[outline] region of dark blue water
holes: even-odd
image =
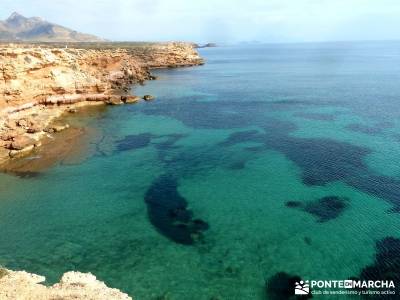
[[[33,178],[22,178],[1,174],[0,193],[0,264],[45,275],[50,283],[56,281],[63,272],[73,270],[93,273],[108,284],[121,289],[138,299],[285,299],[294,279],[399,279],[400,225],[400,126],[399,122],[400,70],[400,42],[381,43],[342,43],[271,45],[252,47],[220,47],[200,50],[208,62],[202,67],[156,71],[159,80],[132,89],[135,94],[155,94],[156,101],[129,106],[112,107],[84,118],[84,126],[98,133],[90,137],[91,145],[87,159],[77,164],[59,164]]]

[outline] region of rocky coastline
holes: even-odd
[[[73,45],[73,48],[54,44],[6,44],[0,45],[0,166],[13,159],[26,155],[41,145],[42,139],[68,128],[68,124],[58,123],[62,115],[75,112],[83,106],[98,105],[118,105],[134,103],[143,99],[147,101],[154,98],[150,95],[138,96],[130,95],[129,90],[132,85],[155,79],[150,73],[151,68],[171,68],[200,65],[204,62],[191,43],[174,43],[137,44],[120,47],[113,47],[108,44],[96,44],[86,48],[79,44]]]
[[[70,300],[74,299],[95,300],[132,300],[131,297],[117,289],[107,287],[105,283],[100,281],[93,275],[89,273],[72,272],[68,272],[63,275],[59,282],[51,286],[42,285],[45,281],[45,277],[23,271],[13,271],[5,269],[0,269],[0,299],[5,300],[13,300],[17,299],[26,300],[46,300],[57,299]]]

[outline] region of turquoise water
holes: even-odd
[[[139,299],[286,299],[286,289],[293,278],[314,279],[400,279],[400,214],[400,112],[398,100],[400,95],[400,43],[334,43],[211,48],[200,51],[208,63],[201,67],[156,71],[160,79],[132,89],[135,94],[154,94],[158,100],[129,106],[111,107],[86,117],[78,116],[74,122],[95,130],[87,159],[77,164],[60,163],[32,178],[0,174],[0,264],[13,269],[23,269],[46,276],[49,284],[58,280],[62,273],[71,270],[91,272],[109,285],[120,289]]]

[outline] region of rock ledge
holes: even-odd
[[[41,283],[45,282],[45,277],[21,271],[2,270],[3,277],[0,278],[0,299],[5,300],[55,300],[53,299],[72,300],[132,300],[131,297],[117,289],[107,287],[104,282],[97,280],[95,276],[89,273],[72,272],[68,272],[63,275],[59,283],[54,284],[53,286],[47,287]]]

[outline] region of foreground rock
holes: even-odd
[[[105,45],[103,49],[93,48],[86,49],[68,48],[48,48],[38,46],[5,44],[0,46],[0,164],[12,157],[26,154],[39,145],[43,136],[66,129],[59,125],[51,126],[52,122],[66,112],[74,112],[78,107],[99,104],[120,105],[139,101],[138,97],[128,95],[131,85],[156,78],[149,73],[150,68],[162,68],[201,65],[203,61],[190,43],[166,43],[164,44],[147,44],[115,49]]]
[[[59,283],[49,287],[47,287],[42,284],[45,280],[45,277],[32,274],[22,271],[11,271],[2,269],[0,273],[0,299],[5,300],[48,300],[52,299],[75,300],[132,300],[132,298],[117,289],[109,288],[102,282],[97,280],[95,276],[89,273],[69,272],[63,275]]]

